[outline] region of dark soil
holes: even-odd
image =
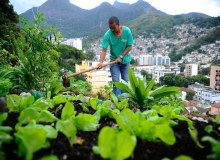
[[[187,124],[185,121],[181,121],[175,120],[180,124],[172,128],[175,132],[176,142],[173,146],[169,146],[161,142],[152,142],[138,138],[137,139],[137,145],[134,151],[134,160],[160,160],[166,157],[172,159],[180,155],[184,154],[190,156],[196,160],[201,160],[206,159],[207,155],[211,154],[211,145],[207,142],[201,142],[202,137],[209,134],[203,129],[211,123],[216,131],[218,126],[210,122],[206,123],[197,121],[194,121],[194,126],[198,131],[198,137],[201,143],[204,147],[203,149],[199,148],[192,140],[189,133]],[[96,131],[89,132],[77,131],[77,136],[86,141],[81,144],[74,144],[72,148],[71,148],[68,140],[62,133],[58,132],[58,137],[54,140],[50,140],[51,147],[47,149],[43,149],[35,153],[33,159],[37,160],[44,156],[53,154],[57,156],[61,160],[97,160],[102,159],[99,155],[95,155],[92,150],[92,146],[97,145],[98,139],[98,135],[102,127],[107,126],[112,126],[116,123],[114,119],[108,118],[104,118],[100,120],[100,128]],[[17,156],[14,151],[18,150],[16,143],[12,140],[11,144],[3,144],[3,149],[7,156],[7,160],[19,160]],[[15,124],[18,122],[17,119],[19,115],[18,113],[9,113],[7,120],[2,124],[5,126],[10,126],[14,128]],[[54,107],[51,111],[53,113],[59,118],[61,117],[61,109],[56,109],[59,105]],[[78,101],[74,102],[75,110],[79,113],[83,111]],[[89,113],[92,114],[95,112],[92,108],[89,108]],[[212,137],[217,138],[215,134],[211,134]],[[12,135],[15,133],[11,133]],[[21,159],[25,158],[20,158]]]

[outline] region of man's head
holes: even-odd
[[[120,27],[119,20],[117,17],[113,16],[109,19],[109,27],[113,33],[119,33],[120,32],[119,25]]]

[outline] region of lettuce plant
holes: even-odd
[[[68,119],[64,121],[60,120],[58,120],[56,124],[56,129],[64,134],[69,140],[70,146],[72,147],[74,142],[77,131],[77,130],[74,124],[74,120],[72,119]]]
[[[118,160],[123,160],[129,158],[133,153],[134,149],[136,145],[136,138],[135,136],[131,136],[128,132],[124,131],[122,131],[118,133],[114,132],[116,131],[110,127],[107,126],[103,128],[102,129],[99,134],[98,139],[98,146],[93,146],[93,152],[96,154],[100,154],[101,157],[105,159]]]
[[[202,141],[208,141],[211,145],[212,150],[213,154],[207,156],[208,159],[220,159],[220,133],[219,135],[218,131],[213,130],[213,126],[212,125],[208,125],[205,129],[209,134],[212,132],[216,134],[219,138],[219,140],[217,140],[214,138],[210,136],[206,136],[202,138]],[[218,114],[215,118],[215,122],[218,124],[220,124],[220,114]],[[218,129],[220,130],[220,126]]]
[[[97,121],[95,116],[94,115],[79,113],[81,114],[79,114],[75,117],[73,118],[74,122],[75,125],[78,130],[87,131],[93,131],[97,130],[99,126],[98,121]]]
[[[155,141],[159,138],[165,143],[169,145],[173,145],[175,142],[176,141],[173,130],[172,129],[169,125],[170,119],[168,119],[168,123],[162,123],[163,121],[159,122],[161,123],[157,123],[150,121],[146,120],[144,115],[140,112],[133,113],[130,109],[124,109],[119,115],[115,114],[114,115],[115,120],[116,118],[117,123],[121,129],[126,131],[143,139],[145,139]]]
[[[111,93],[110,95],[114,103],[114,105],[117,109],[122,110],[128,106],[128,99],[122,99],[122,101],[120,102],[118,102],[118,98],[116,97],[114,93]]]
[[[11,127],[7,126],[2,126],[3,121],[5,121],[7,119],[8,115],[8,113],[4,113],[0,114],[0,152],[2,149],[2,144],[5,143],[10,143],[13,138],[9,133],[13,130]]]
[[[126,93],[122,93],[122,97],[129,98],[130,98],[140,106],[146,105],[153,102],[153,101],[163,97],[166,96],[176,93],[176,89],[177,90],[180,88],[178,87],[167,87],[163,86],[158,88],[155,90],[151,91],[152,88],[155,82],[155,78],[150,81],[148,85],[145,77],[142,81],[140,78],[136,78],[131,68],[129,68],[129,79],[130,85],[126,82],[125,81],[119,82],[113,82],[114,85]]]

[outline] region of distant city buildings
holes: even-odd
[[[190,76],[191,77],[198,74],[198,65],[196,64],[186,64],[185,67],[185,76]]]
[[[216,66],[211,66],[210,79],[210,86],[215,90],[216,90],[220,91],[220,65]]]
[[[82,39],[78,38],[74,38],[76,39],[68,39],[60,44],[64,44],[67,45],[77,48],[78,50],[82,50]]]
[[[159,54],[158,54],[154,56],[150,55],[140,55],[138,59],[137,58],[138,65],[154,65],[158,66],[159,65],[163,65],[170,66],[170,58],[167,56],[163,56]]]

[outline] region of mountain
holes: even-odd
[[[116,0],[113,5],[115,8],[125,10],[131,5],[128,3],[123,3],[119,2]]]
[[[200,17],[206,18],[210,18],[211,16],[206,15],[206,14],[194,12],[190,12],[192,13],[185,14],[181,14],[181,16],[191,18],[202,18]]]
[[[113,6],[109,2],[104,2],[99,6],[90,10],[86,10],[79,7],[73,4],[68,0],[48,0],[43,4],[39,7],[35,7],[29,10],[21,15],[31,22],[35,14],[39,12],[42,12],[47,21],[46,20],[45,25],[52,25],[58,28],[63,34],[64,32],[66,38],[74,37],[78,37],[87,36],[92,34],[97,31],[100,34],[105,32],[108,27],[108,19],[113,15],[119,18],[121,24],[124,24],[130,21],[135,19],[144,14],[148,14],[151,11],[155,11],[156,13],[167,14],[160,11],[151,6],[150,4],[141,0],[133,4],[129,4],[121,3],[116,1]]]
[[[104,2],[99,6],[90,10],[83,9],[73,4],[68,0],[48,0],[39,7],[34,7],[21,15],[23,16],[31,22],[33,18],[38,12],[42,12],[46,19],[45,26],[53,25],[60,30],[57,30],[64,34],[66,38],[83,37],[89,36],[88,39],[92,41],[93,39],[100,38],[105,32],[108,28],[108,19],[112,16],[117,16],[119,19],[121,24],[125,25],[131,28],[134,36],[140,34],[146,33],[146,37],[151,33],[157,34],[158,37],[162,34],[168,37],[172,35],[173,31],[171,30],[172,26],[176,24],[180,24],[188,22],[193,23],[197,23],[206,27],[207,27],[207,23],[210,27],[216,21],[212,19],[210,24],[209,19],[201,20],[198,18],[193,18],[193,20],[190,19],[189,16],[194,17],[201,17],[208,16],[200,13],[192,13],[185,15],[172,16],[167,14],[166,13],[156,9],[147,2],[140,0],[133,4],[121,3],[116,0],[112,6],[109,2]]]

